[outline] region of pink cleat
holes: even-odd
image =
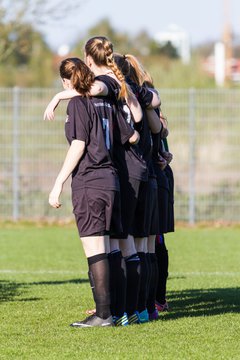
[[[169,308],[169,306],[166,300],[164,304],[160,304],[159,302],[155,301],[155,305],[158,311],[159,312],[163,312],[171,310]]]

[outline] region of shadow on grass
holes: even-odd
[[[185,317],[212,316],[227,313],[240,313],[240,287],[236,288],[220,288],[200,289],[176,291],[168,291],[168,300],[171,308],[170,312],[162,314],[164,320],[168,320],[177,319]],[[53,285],[77,284],[88,283],[88,279],[69,279],[71,280],[59,281],[43,281],[37,282],[19,283],[11,281],[0,281],[0,302],[21,301],[23,302],[28,301],[37,301],[42,300],[41,298],[31,297],[22,297],[28,290],[30,286]]]
[[[1,280],[0,283],[0,302],[13,301],[15,298],[16,297],[21,295],[25,290],[25,288],[28,286],[23,285],[23,284],[10,281],[5,281]]]
[[[56,285],[73,284],[78,284],[87,283],[90,281],[87,279],[71,279],[73,280],[56,281],[43,281],[37,282],[25,283],[28,285]]]
[[[222,314],[227,313],[240,313],[240,288],[211,288],[209,289],[200,289],[177,291],[169,291],[168,296],[169,303],[171,308],[170,312],[164,314],[164,319],[176,319],[184,317],[203,316],[210,316]]]
[[[0,280],[0,303],[2,302],[13,301],[34,301],[41,300],[41,298],[31,297],[33,298],[18,298],[18,297],[23,295],[27,290],[30,286],[43,285],[55,285],[74,284],[78,284],[87,283],[90,281],[87,279],[69,279],[71,280],[57,281],[48,281],[32,282],[20,283],[12,281],[8,281]]]

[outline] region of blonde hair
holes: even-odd
[[[101,36],[97,36],[92,38],[91,38],[86,42],[85,47],[85,52],[86,56],[91,56],[94,62],[98,66],[105,66],[112,70],[115,75],[120,82],[121,86],[119,94],[119,98],[128,98],[131,93],[131,91],[125,80],[125,78],[123,74],[118,67],[114,60],[113,51],[113,46],[111,42],[105,37]]]
[[[67,58],[61,62],[60,67],[59,69],[61,78],[70,79],[74,89],[81,94],[85,96],[89,94],[90,90],[95,78],[94,74],[82,60],[78,58]]]
[[[148,86],[153,88],[154,87],[153,82],[153,80],[149,73],[145,70],[143,66],[140,62],[135,56],[130,54],[126,54],[125,56],[124,54],[125,59],[130,63],[130,73],[129,75],[134,82],[141,86],[144,84]]]

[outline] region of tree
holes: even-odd
[[[76,11],[85,0],[69,0],[65,2],[58,0],[51,1],[47,0],[0,0],[0,85],[11,86],[17,85],[20,86],[48,86],[52,85],[55,74],[52,64],[54,55],[45,42],[42,34],[40,30],[44,24],[53,25],[61,20],[66,14],[71,15],[71,11]]]
[[[132,52],[137,55],[148,56],[151,52],[151,50],[150,45],[152,41],[150,37],[146,31],[139,32],[133,40],[132,48],[133,46]]]
[[[127,34],[115,31],[110,22],[106,17],[105,19],[103,19],[93,27],[89,29],[87,33],[85,34],[84,38],[80,38],[77,42],[77,43],[73,50],[76,53],[81,57],[85,42],[90,38],[96,36],[104,36],[109,39],[112,43],[114,48],[114,51],[121,53],[126,53],[131,47],[131,43]]]
[[[20,45],[18,40],[24,38],[27,24],[31,26],[36,30],[40,29],[45,23],[53,24],[62,19],[66,13],[70,15],[72,11],[77,11],[82,4],[84,0],[69,0],[65,2],[58,0],[51,1],[47,0],[0,0],[0,31],[1,35],[0,40],[0,60],[3,61],[8,59],[19,45],[25,46],[22,41]]]
[[[152,53],[156,55],[160,55],[166,57],[170,59],[178,59],[179,57],[179,55],[177,50],[172,44],[170,41],[168,41],[163,45],[157,45],[157,44],[153,42],[152,45]]]

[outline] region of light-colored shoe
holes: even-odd
[[[88,317],[82,321],[78,321],[71,324],[70,325],[70,326],[80,328],[99,327],[115,326],[114,325],[113,321],[112,316],[111,316],[106,319],[103,319],[99,317],[94,314]]]

